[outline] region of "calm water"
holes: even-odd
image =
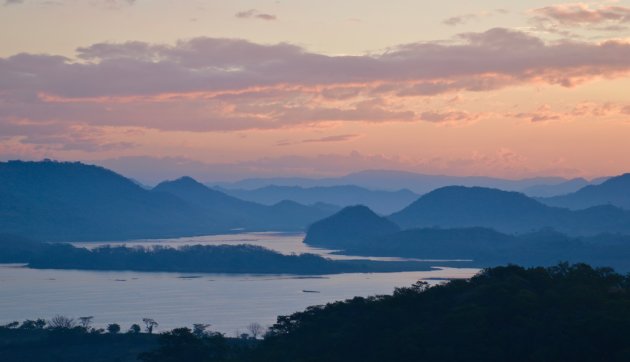
[[[314,254],[337,260],[364,259],[386,261],[407,261],[411,260],[420,261],[426,261],[419,259],[389,257],[371,257],[333,254],[336,250],[312,247],[302,242],[305,235],[304,233],[260,232],[253,232],[251,233],[245,233],[222,235],[215,235],[162,239],[144,239],[124,241],[106,242],[78,242],[70,244],[78,247],[93,248],[109,245],[113,246],[144,247],[156,246],[171,247],[175,248],[190,245],[231,245],[248,244],[260,246],[288,255],[293,253],[297,254],[308,253]],[[468,261],[466,260],[450,260],[453,261]],[[440,260],[428,260],[439,262]]]
[[[74,317],[94,316],[95,325],[103,326],[109,323],[120,323],[124,329],[133,323],[140,323],[143,317],[153,318],[160,323],[160,330],[200,323],[211,323],[211,329],[233,335],[236,330],[244,331],[249,322],[257,322],[265,326],[274,323],[277,316],[289,314],[310,306],[360,296],[392,293],[395,287],[407,286],[422,278],[437,284],[442,278],[468,278],[479,270],[470,268],[442,268],[427,272],[384,273],[334,275],[319,277],[299,277],[288,275],[250,275],[108,272],[64,270],[33,270],[17,265],[0,265],[0,323],[39,317],[48,319],[57,314]],[[327,255],[330,251],[309,248],[301,243],[302,235],[263,233],[176,239],[125,242],[129,245],[165,245],[174,246],[190,244],[238,244],[247,243],[264,246],[284,253],[299,252],[315,252]]]

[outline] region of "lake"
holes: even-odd
[[[265,326],[273,324],[277,316],[290,314],[310,306],[361,296],[391,294],[396,287],[408,286],[422,279],[434,284],[446,279],[467,278],[479,272],[476,268],[437,268],[433,271],[393,273],[345,274],[311,277],[284,275],[249,275],[116,272],[63,270],[36,270],[17,265],[0,264],[0,323],[37,318],[49,319],[57,314],[73,317],[94,316],[94,325],[101,327],[111,323],[119,323],[124,329],[146,317],[155,319],[160,325],[158,329],[163,330],[200,323],[210,323],[211,329],[232,336],[238,331],[244,332],[248,323],[257,322]],[[251,244],[263,246],[284,253],[311,252],[330,257],[331,250],[310,248],[302,243],[303,234],[261,233],[204,236],[192,238],[140,240],[110,243],[143,246],[155,245],[174,246],[197,244]],[[78,243],[74,245],[94,247],[98,244]],[[351,256],[334,256],[338,258],[356,258]],[[439,260],[434,265],[439,267]]]

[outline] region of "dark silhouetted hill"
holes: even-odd
[[[369,207],[376,212],[382,214],[389,214],[402,209],[417,199],[419,195],[408,190],[388,191],[369,190],[361,187],[349,185],[320,187],[278,186],[273,185],[252,190],[244,189],[231,189],[221,188],[220,190],[228,194],[241,199],[271,205],[284,200],[289,200],[308,205],[318,203],[334,204],[343,207],[361,204]]]
[[[376,214],[368,208],[364,206],[353,206],[345,208],[339,212],[327,218],[312,224],[309,228],[304,242],[310,245],[339,248],[344,248],[366,239],[389,234],[399,231],[399,227],[394,223],[387,219]]]
[[[542,199],[540,200],[544,203],[551,206],[563,207],[571,209],[583,209],[600,205],[610,205],[619,207],[630,211],[630,174],[625,174],[620,176],[614,177],[598,185],[589,185],[573,193],[565,195]]]
[[[469,280],[456,280],[442,285],[429,288],[421,282],[407,288],[397,289],[392,296],[358,297],[346,301],[311,307],[289,316],[280,317],[260,347],[253,351],[249,360],[282,362],[299,361],[353,362],[412,361],[452,362],[459,361],[573,361],[578,362],[630,360],[630,350],[627,342],[630,336],[630,279],[609,269],[594,269],[584,264],[574,265],[562,264],[554,267],[525,269],[517,266],[498,267],[487,270]]]
[[[104,168],[80,163],[56,162],[51,161],[37,162],[0,162],[0,232],[47,241],[78,241],[115,240],[160,237],[174,237],[229,232],[235,228],[243,228],[251,230],[303,230],[313,221],[324,218],[333,212],[320,206],[307,207],[293,203],[284,203],[274,206],[267,206],[240,200],[208,188],[189,178],[183,178],[173,182],[162,184],[154,190],[147,190],[131,180]]]
[[[218,232],[226,228],[201,210],[170,194],[153,193],[142,188],[132,181],[104,168],[77,163],[57,162],[30,162],[12,161],[0,163],[0,230],[6,233],[16,234],[43,240],[100,240],[174,236]]]
[[[289,201],[282,201],[270,206],[242,200],[210,188],[189,177],[184,177],[173,181],[166,181],[156,186],[153,191],[157,193],[166,193],[174,195],[181,199],[206,211],[232,228],[268,230],[303,230],[313,222],[330,215],[331,211],[319,206],[307,206]]]
[[[630,233],[630,213],[612,206],[598,207],[577,211],[548,206],[517,192],[509,192],[493,189],[474,187],[473,188],[453,186],[439,189],[421,197],[407,208],[389,217],[403,228],[415,228],[436,227],[449,228],[472,227],[485,227],[508,233],[517,233],[530,232],[549,227],[570,235],[585,235],[609,232]]]
[[[40,253],[43,248],[43,244],[40,242],[14,235],[4,234],[0,234],[0,263],[27,263],[36,253]]]

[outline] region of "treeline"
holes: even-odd
[[[136,361],[222,361],[233,360],[256,346],[259,342],[257,338],[262,332],[262,326],[253,322],[248,328],[249,333],[243,333],[237,338],[226,338],[223,334],[207,330],[210,324],[195,324],[192,329],[186,328],[179,328],[159,334],[152,333],[159,323],[150,318],[143,318],[141,324],[133,324],[125,332],[117,323],[109,324],[105,329],[91,327],[92,317],[81,317],[76,319],[58,315],[49,320],[39,319],[20,322],[13,322],[0,326],[0,360],[8,362],[36,361],[43,362],[83,361],[87,362]]]
[[[421,262],[385,262],[362,260],[331,260],[314,254],[284,255],[259,246],[247,245],[202,245],[184,246],[180,248],[160,247],[146,247],[106,246],[93,249],[81,248],[66,244],[58,244],[38,243],[4,235],[0,237],[0,262],[9,263],[26,263],[30,268],[48,269],[113,270],[200,273],[231,273],[315,275],[360,272],[389,272],[429,270],[431,265]]]
[[[397,289],[392,295],[365,298],[357,297],[347,301],[312,307],[289,316],[281,316],[260,342],[251,340],[246,344],[238,344],[220,335],[199,335],[187,328],[174,330],[160,335],[152,351],[138,354],[141,360],[154,362],[177,361],[246,361],[251,362],[328,361],[332,362],[431,361],[524,361],[629,361],[630,357],[630,277],[618,274],[609,268],[593,268],[584,264],[562,264],[548,268],[525,268],[513,265],[488,269],[469,280],[455,280],[435,287],[419,282],[409,287]],[[30,348],[27,340],[18,348]],[[79,359],[91,362],[96,359]]]

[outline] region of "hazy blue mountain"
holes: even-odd
[[[568,181],[557,184],[549,184],[537,185],[526,188],[520,191],[528,196],[533,197],[550,197],[568,194],[577,191],[582,188],[589,185],[589,183],[586,179],[580,178],[576,178]]]
[[[291,201],[282,201],[270,206],[242,200],[212,189],[189,177],[183,177],[177,180],[162,182],[152,190],[157,193],[168,193],[176,196],[189,203],[209,212],[213,216],[232,228],[272,230],[303,230],[311,223],[327,216],[336,211],[327,209],[319,205],[307,206]]]
[[[334,248],[344,248],[368,238],[376,237],[393,233],[399,230],[399,226],[387,219],[378,215],[368,208],[361,205],[348,207],[329,217],[312,224],[309,228],[304,242],[308,244],[327,247],[334,246]]]
[[[360,204],[365,205],[376,212],[382,214],[389,214],[402,209],[416,200],[420,196],[408,190],[390,191],[383,191],[369,190],[361,187],[349,185],[339,186],[315,187],[306,188],[297,186],[278,186],[274,185],[252,190],[244,189],[232,189],[220,188],[221,191],[238,198],[255,202],[271,205],[283,200],[291,200],[303,204],[328,203],[343,207]]]
[[[26,263],[37,253],[41,250],[42,244],[41,242],[35,241],[15,235],[4,234],[0,234],[0,263]]]
[[[228,232],[236,227],[253,230],[304,230],[312,222],[323,218],[337,211],[325,205],[308,207],[287,201],[274,206],[266,206],[237,199],[206,187],[189,178],[183,178],[175,182],[165,183],[153,190],[146,190],[131,180],[104,168],[80,163],[54,162],[29,162],[13,161],[0,164],[0,232],[47,241],[85,240],[89,241],[160,237],[173,237]]]
[[[599,185],[589,185],[571,194],[542,199],[540,201],[552,206],[564,207],[572,209],[582,209],[599,205],[611,205],[630,210],[630,174],[625,174],[619,176],[610,178]]]
[[[404,228],[431,227],[488,227],[502,232],[513,233],[531,232],[546,227],[550,227],[570,235],[583,235],[612,232],[630,233],[630,212],[610,206],[597,207],[576,211],[548,206],[517,192],[510,192],[487,188],[451,186],[436,190],[421,197],[408,207],[390,216],[392,220]]]
[[[170,194],[149,192],[128,179],[104,168],[77,163],[55,162],[28,162],[12,161],[0,163],[0,230],[5,233],[16,234],[43,240],[104,240],[149,237],[165,237],[217,232],[225,229],[224,225],[201,210]]]
[[[568,179],[556,177],[545,177],[514,180],[486,177],[464,177],[440,175],[432,175],[401,171],[389,170],[366,170],[339,177],[315,179],[309,178],[257,178],[247,179],[232,183],[210,183],[210,184],[232,189],[256,189],[272,185],[283,186],[316,187],[353,185],[374,190],[396,190],[407,189],[418,194],[423,194],[442,187],[454,185],[469,186],[480,186],[514,191],[518,191],[538,185],[553,185],[563,183]]]
[[[364,210],[361,214],[355,214],[352,219],[330,217],[338,222],[328,222],[325,227],[311,228],[303,242],[310,244],[326,246],[328,248],[341,250],[343,254],[353,255],[415,258],[427,260],[446,260],[463,262],[472,267],[486,267],[509,263],[516,263],[524,265],[553,265],[560,261],[579,262],[586,262],[599,266],[609,266],[621,271],[630,271],[630,235],[623,235],[606,233],[589,236],[569,236],[549,228],[519,235],[502,233],[489,228],[477,227],[443,228],[419,228],[387,233],[382,228],[372,233],[366,231],[358,235],[347,236],[351,224],[357,229],[370,222],[374,222],[374,217]]]

